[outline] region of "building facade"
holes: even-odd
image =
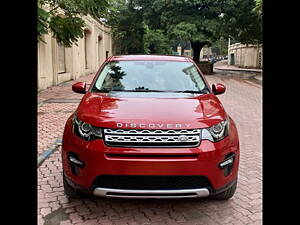
[[[41,42],[38,43],[38,91],[43,90],[51,86],[57,85],[63,82],[76,79],[87,74],[95,73],[106,58],[112,55],[112,40],[110,32],[110,28],[99,22],[89,16],[85,16],[84,19],[86,26],[84,32],[84,37],[78,40],[77,45],[73,44],[71,48],[66,48],[58,43],[50,34],[44,35],[42,37],[45,43]]]
[[[190,49],[185,49],[183,53],[184,56],[192,57],[192,50]]]
[[[244,68],[255,68],[262,69],[263,67],[263,58],[263,54],[262,53],[263,49],[262,45],[253,45],[249,44],[249,45],[238,43],[234,43],[236,44],[229,45],[228,52],[228,65],[233,65]]]
[[[200,59],[207,59],[211,57],[212,57],[212,52],[211,47],[203,47],[200,52]]]

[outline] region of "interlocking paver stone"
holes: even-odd
[[[49,224],[46,220],[63,218],[58,224],[64,225],[73,224],[91,225],[96,224],[110,225],[125,224],[136,225],[147,224],[156,225],[176,224],[180,225],[201,224],[207,225],[214,224],[262,224],[262,90],[261,86],[238,77],[215,74],[206,77],[210,85],[214,83],[224,83],[227,88],[225,93],[219,97],[226,110],[236,122],[239,134],[241,151],[239,177],[236,193],[233,198],[227,201],[221,201],[205,199],[152,200],[107,199],[92,197],[80,199],[69,199],[64,195],[62,185],[62,172],[60,148],[47,158],[38,169],[38,225]],[[60,85],[40,92],[38,98],[38,155],[52,146],[57,138],[61,138],[66,120],[79,104],[71,100],[81,99],[82,95],[73,93],[70,86],[77,81],[70,81]],[[94,75],[89,75],[76,80],[85,81],[90,84]],[[58,211],[66,217],[54,212]],[[51,101],[56,98],[60,101]]]

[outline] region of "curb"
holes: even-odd
[[[57,150],[58,146],[61,146],[62,142],[62,140],[58,138],[57,138],[53,145],[51,145],[53,146],[39,155],[37,160],[38,162],[38,167],[54,152]]]
[[[217,70],[230,71],[236,71],[247,72],[262,73],[262,70],[254,70],[240,69],[235,69],[225,68],[215,67],[213,68]]]
[[[254,76],[254,79],[258,80],[262,82],[263,79],[262,78],[260,79],[256,76]]]

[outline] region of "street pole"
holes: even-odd
[[[230,65],[230,38],[229,36],[228,43],[228,57],[227,62],[228,60],[227,64]]]

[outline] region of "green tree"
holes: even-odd
[[[221,38],[214,42],[213,42],[211,47],[212,49],[212,53],[215,53],[217,55],[221,55],[223,56],[228,54],[228,40],[222,37]]]
[[[262,17],[259,10],[262,9],[257,3],[261,1],[249,0],[234,0],[228,7],[222,18],[221,22],[218,27],[220,33],[227,37],[231,38],[238,42],[246,44],[250,44],[262,43]]]
[[[189,0],[133,0],[134,4],[143,12],[144,18],[151,29],[160,29],[166,31],[167,34],[170,40],[190,41],[194,54],[194,61],[199,61],[200,53],[201,49],[205,46],[210,46],[216,41],[223,37],[226,39],[229,37],[233,38],[241,42],[246,42],[261,41],[261,22],[253,10],[255,6],[255,0]]]
[[[114,11],[109,15],[107,23],[112,27],[112,33],[114,41],[115,46],[119,54],[139,54],[144,53],[144,43],[143,41],[146,30],[145,24],[143,21],[143,16],[141,12],[135,6],[132,1],[122,0],[118,0],[113,3]]]
[[[38,0],[37,15],[37,29],[38,41],[42,41],[42,35],[46,34],[51,33],[53,37],[57,39],[58,42],[62,44],[66,47],[71,47],[73,43],[77,43],[78,39],[83,37],[84,31],[85,21],[80,17],[90,15],[95,19],[99,21],[100,18],[105,18],[110,12],[110,0]]]
[[[259,16],[262,16],[263,12],[263,1],[261,0],[255,0],[255,8],[253,9],[255,13],[256,12]]]
[[[145,18],[143,9],[137,5],[135,1],[131,0],[117,0],[113,3],[114,11],[110,15],[108,19],[108,23],[112,28],[112,32],[115,46],[118,51],[118,54],[171,54],[171,47],[168,39],[163,30],[159,29],[154,29],[150,28],[150,24],[148,22]]]
[[[143,41],[144,41],[144,53],[149,54],[171,54],[172,52],[169,39],[167,37],[163,32],[163,31],[159,29],[155,30],[150,29],[148,25],[145,24],[145,33]]]
[[[222,12],[222,6],[224,1],[218,0],[195,0],[191,1],[179,0],[156,0],[152,1],[148,0],[134,0],[144,11],[146,19],[151,22],[156,18],[159,22],[152,25],[156,28],[165,30],[170,40],[189,41],[194,53],[194,60],[199,62],[200,52],[205,45],[210,45],[215,39],[214,35],[216,26],[220,19],[219,16]]]

